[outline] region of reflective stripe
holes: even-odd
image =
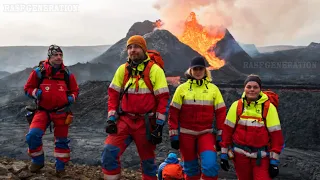
[[[180,128],[180,132],[182,133],[194,135],[200,135],[206,133],[212,133],[213,131],[213,129],[207,129],[200,131],[196,131],[184,128]]]
[[[112,83],[109,85],[109,88],[111,88],[117,91],[118,92],[120,92],[121,89],[122,88]]]
[[[274,152],[270,152],[270,159],[274,159],[279,160],[279,157],[280,155]]]
[[[235,127],[235,123],[231,122],[230,120],[226,119],[224,124],[228,125],[229,127],[234,128]]]
[[[145,114],[137,114],[129,113],[125,113],[131,116],[145,116]],[[152,112],[147,114],[149,115],[147,116],[153,116],[155,114]]]
[[[179,135],[178,134],[178,130],[169,130],[169,136]]]
[[[181,109],[181,105],[175,102],[172,102],[171,105],[172,106],[178,109]]]
[[[256,152],[250,153],[244,150],[237,147],[234,147],[234,151],[238,153],[242,154],[250,158],[257,158],[258,153]],[[261,158],[263,158],[267,156],[267,152],[263,151],[261,151]]]
[[[157,119],[165,120],[166,118],[167,117],[163,114],[157,112],[156,115]]]
[[[34,157],[39,156],[45,153],[44,152],[42,149],[41,151],[35,152],[32,153],[28,152],[29,156]]]
[[[271,132],[277,131],[281,130],[281,125],[275,125],[277,126],[268,127],[268,131]]]
[[[117,112],[114,110],[110,110],[108,113],[108,117],[113,116],[117,116]]]
[[[161,88],[155,91],[154,92],[155,95],[159,95],[160,94],[169,92],[169,91],[168,87],[163,87],[165,88]]]
[[[37,99],[36,93],[37,89],[36,87],[32,92],[32,96]]]
[[[221,153],[223,153],[227,154],[228,152],[228,148],[223,148],[222,146],[221,151]]]
[[[185,100],[184,99],[183,104],[194,105],[213,105],[213,100]]]
[[[65,158],[70,157],[70,153],[62,153],[54,152],[54,157],[56,157]]]
[[[223,102],[221,103],[220,103],[216,105],[215,106],[215,110],[219,109],[220,108],[225,107],[225,103]]]
[[[147,88],[139,88],[137,92],[136,93],[136,89],[134,88],[129,88],[128,90],[128,94],[149,94],[152,92]]]
[[[73,100],[74,102],[75,100],[76,99],[74,94],[72,94]]]
[[[253,116],[247,116],[241,115],[240,117],[241,119],[254,120],[262,121],[263,119],[259,117]]]
[[[120,178],[120,174],[112,175],[110,175],[104,174],[104,180],[119,180]]]
[[[222,135],[222,130],[218,130],[217,133],[217,135]]]
[[[264,125],[263,121],[261,121],[263,123],[258,122],[260,121],[254,120],[253,121],[251,120],[246,120],[240,119],[238,123],[239,124],[244,126],[257,127],[265,127],[265,123]]]

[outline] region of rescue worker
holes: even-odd
[[[205,180],[217,179],[219,166],[217,162],[217,155],[215,145],[217,137],[213,133],[213,127],[217,127],[218,131],[218,136],[220,136],[222,128],[226,115],[226,107],[222,96],[218,87],[211,82],[211,75],[205,66],[205,59],[202,57],[195,57],[192,60],[186,75],[188,80],[177,88],[174,94],[169,111],[169,118],[168,122],[172,148],[179,149],[182,157],[184,171],[186,180],[200,179],[200,177]],[[201,171],[198,162],[198,156],[200,157],[201,163]],[[214,122],[214,116],[216,120]]]
[[[54,125],[54,134],[55,142],[54,155],[56,159],[55,166],[57,175],[65,175],[65,165],[70,159],[70,150],[68,145],[69,141],[68,136],[68,129],[72,119],[72,114],[69,107],[75,102],[79,92],[79,88],[74,75],[67,70],[63,63],[63,51],[58,45],[51,45],[48,50],[48,58],[42,62],[40,62],[41,66],[34,68],[31,73],[24,87],[24,90],[27,96],[35,100],[37,104],[37,109],[30,125],[29,131],[26,135],[26,141],[29,147],[28,152],[32,159],[32,163],[30,167],[30,172],[36,172],[44,167],[44,154],[42,141],[42,137],[45,133],[46,129],[52,121]]]
[[[102,155],[102,170],[104,174],[104,179],[111,180],[120,179],[121,169],[121,165],[119,160],[122,154],[132,141],[136,143],[137,150],[141,160],[142,179],[147,180],[157,180],[156,174],[157,168],[155,162],[155,152],[156,145],[162,142],[162,130],[165,122],[166,116],[165,117],[167,103],[169,98],[169,91],[164,71],[156,64],[152,65],[150,71],[150,78],[153,88],[153,92],[150,91],[145,82],[140,76],[146,65],[150,63],[150,57],[147,52],[147,45],[143,36],[135,35],[129,38],[127,42],[127,49],[129,66],[123,64],[118,68],[108,89],[108,118],[106,128],[107,137],[105,141],[105,146]],[[129,68],[132,72],[127,83],[123,84],[125,72]]]
[[[175,153],[169,153],[168,157],[166,158],[164,162],[160,164],[158,171],[158,180],[166,180],[167,177],[168,179],[169,180],[182,180],[183,178],[183,171],[182,166],[180,163],[180,161]]]
[[[265,121],[262,118],[262,105],[268,100],[268,96],[263,92],[261,90],[261,80],[259,76],[255,75],[249,75],[244,83],[244,91],[242,97],[243,110],[241,115],[239,117],[237,114],[238,101],[234,102],[229,109],[224,125],[222,136],[221,147],[221,168],[227,172],[229,169],[229,164],[228,159],[233,157],[236,173],[239,180],[269,180],[278,175],[279,169],[279,155],[284,144],[280,122],[276,108],[271,102],[267,113]]]

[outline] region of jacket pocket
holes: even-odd
[[[42,92],[40,99],[40,106],[44,106],[45,107],[50,105],[51,103],[52,105],[52,85],[50,84],[41,84],[39,88],[43,91]]]

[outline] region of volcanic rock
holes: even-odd
[[[156,30],[146,34],[144,36],[147,42],[148,49],[154,49],[159,51],[164,60],[165,64],[165,71],[167,75],[182,75],[187,69],[189,65],[191,59],[196,56],[200,56],[199,54],[188,46],[180,42],[173,34],[166,30]],[[116,68],[121,64],[126,62],[127,55],[126,48],[126,42],[128,38],[127,36],[119,41],[111,47],[103,54],[92,61],[94,63],[101,62],[99,63],[107,64],[114,69],[113,72],[115,72]]]

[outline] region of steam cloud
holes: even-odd
[[[320,1],[314,0],[286,0],[282,1],[276,0],[187,0],[159,0],[154,4],[154,8],[160,12],[160,16],[164,24],[163,28],[167,29],[177,36],[183,31],[183,24],[191,11],[196,12],[199,23],[205,26],[221,26],[227,28],[235,37],[239,42],[253,43],[257,45],[262,45],[270,43],[275,44],[278,42],[289,41],[295,38],[296,35],[303,33],[307,33],[304,29],[305,25],[315,23],[308,18],[312,16],[316,16]]]

